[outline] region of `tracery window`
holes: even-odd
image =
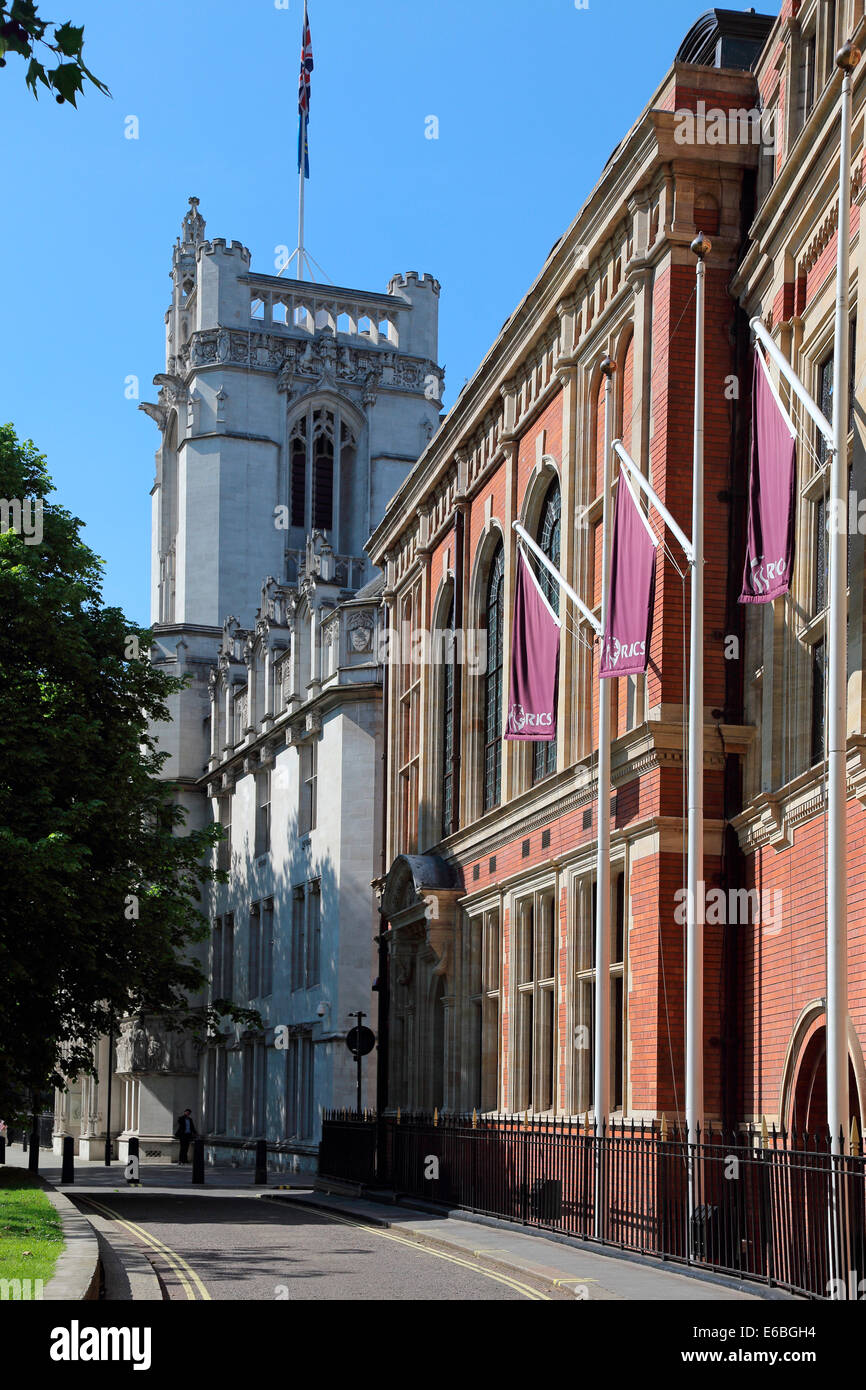
[[[454,592],[452,587],[448,616],[445,625],[442,652],[442,722],[441,726],[442,770],[441,794],[442,800],[442,822],[441,829],[443,837],[450,835],[455,828],[455,783],[454,779],[455,765],[454,715],[455,687],[455,658],[453,637],[455,621]]]
[[[537,542],[547,558],[558,568],[560,564],[561,506],[561,492],[558,480],[554,478],[550,484],[545,499],[536,538]],[[533,743],[533,784],[555,773],[557,758],[557,744],[555,740],[548,742]],[[554,611],[559,614],[559,585],[551,573],[542,564],[537,564],[536,569],[541,589]]]
[[[504,546],[499,541],[491,563],[486,596],[487,649],[487,667],[484,679],[484,734],[483,811],[488,811],[499,804],[501,797],[502,702],[503,686],[503,636],[505,612],[504,599]]]

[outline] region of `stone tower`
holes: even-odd
[[[392,277],[385,294],[296,281],[250,271],[250,252],[237,241],[207,240],[197,198],[192,198],[172,254],[172,299],[166,314],[166,370],[153,379],[160,389],[157,404],[141,404],[161,431],[152,500],[151,622],[156,632],[157,661],[193,678],[161,739],[172,755],[165,772],[181,793],[201,776],[208,758],[206,672],[216,657],[227,615],[250,627],[266,576],[293,582],[311,530],[321,530],[337,557],[350,563],[350,588],[360,588],[372,575],[363,546],[391,497],[438,427],[443,375],[437,363],[439,283],[415,272]]]
[[[193,829],[211,822],[214,806],[201,779],[212,764],[216,737],[209,673],[221,663],[225,623],[253,631],[265,583],[292,586],[308,574],[311,537],[318,555],[323,546],[343,600],[364,587],[373,576],[364,543],[438,425],[443,377],[437,358],[439,283],[415,272],[392,277],[385,294],[253,273],[248,250],[239,241],[207,240],[197,198],[192,198],[171,256],[171,306],[166,310],[166,370],[155,377],[158,401],[140,405],[160,429],[152,501],[151,618],[155,663],[172,675],[193,677],[188,687],[171,701],[171,721],[156,732],[169,757],[163,769]],[[196,1064],[174,1065],[182,1051],[129,1034],[118,1049],[118,1069],[126,1089],[120,1142],[137,1133],[150,1157],[172,1151],[173,1120],[187,1104],[195,1110],[199,1081]]]

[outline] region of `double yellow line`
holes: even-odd
[[[210,1294],[202,1281],[186,1260],[136,1223],[124,1219],[118,1213],[89,1197],[81,1197],[80,1200],[90,1205],[102,1215],[111,1219],[127,1230],[132,1236],[162,1258],[177,1278],[188,1300],[196,1301],[197,1293],[200,1300],[212,1301]]]
[[[465,1268],[513,1289],[526,1298],[536,1301],[551,1301],[549,1296],[509,1276],[491,1271],[472,1261],[436,1249],[418,1240],[346,1217],[337,1215],[317,1206],[316,1211],[328,1220],[349,1226],[380,1238],[396,1242],[420,1252]]]

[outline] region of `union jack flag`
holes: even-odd
[[[305,3],[300,64],[299,93],[298,171],[303,168],[305,179],[310,177],[307,129],[309,120],[311,85],[310,75],[314,67],[310,27]]]

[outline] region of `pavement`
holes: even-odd
[[[629,1256],[499,1222],[312,1190],[311,1177],[271,1173],[268,1186],[254,1186],[252,1168],[207,1167],[205,1187],[191,1184],[191,1165],[141,1164],[141,1187],[127,1186],[122,1164],[76,1161],[74,1186],[60,1186],[60,1158],[42,1149],[39,1173],[62,1190],[94,1225],[103,1257],[104,1297],[112,1301],[307,1300],[462,1300],[745,1302],[790,1297],[761,1286],[681,1271],[678,1267]],[[27,1156],[18,1145],[7,1148],[7,1163],[26,1167]]]

